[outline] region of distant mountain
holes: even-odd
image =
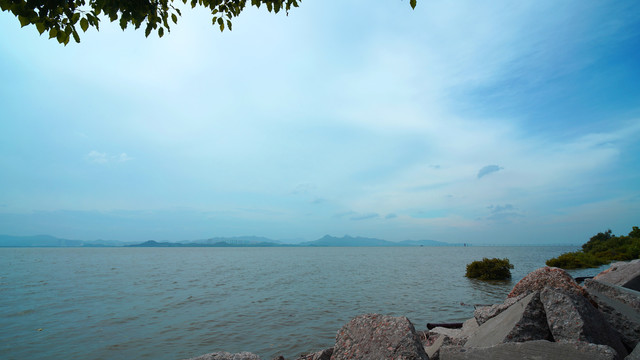
[[[118,247],[122,246],[145,247],[286,247],[294,247],[298,246],[305,247],[386,247],[409,246],[460,246],[464,244],[455,244],[431,240],[410,240],[395,242],[374,238],[345,236],[341,237],[335,237],[328,235],[314,241],[303,242],[298,244],[289,244],[263,237],[253,236],[229,237],[215,237],[203,240],[172,242],[160,242],[152,240],[136,244],[132,242],[123,242],[111,240],[99,240],[89,241],[64,239],[48,235],[24,236],[18,236],[0,235],[0,247]]]
[[[238,237],[217,237],[211,238],[204,240],[197,240],[190,243],[207,244],[226,243],[232,245],[251,245],[268,243],[277,244],[282,244],[282,242],[264,237],[254,236],[242,236]]]
[[[95,247],[118,246],[126,245],[127,243],[118,241],[106,240],[85,241],[81,240],[73,240],[55,237],[48,235],[20,236],[0,235],[0,247]]]
[[[453,244],[432,240],[407,240],[399,242],[394,242],[375,238],[357,237],[353,237],[346,235],[340,238],[327,235],[314,241],[300,243],[300,246],[311,246],[334,247],[354,247],[358,246],[379,247],[415,246],[460,246],[463,244]]]
[[[264,247],[287,246],[293,246],[291,245],[283,245],[270,242],[248,242],[231,240],[227,241],[227,240],[220,241],[207,243],[197,242],[184,243],[166,242],[157,242],[153,240],[150,240],[139,244],[129,245],[126,246],[130,247]]]

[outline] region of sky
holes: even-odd
[[[419,0],[415,11],[403,0],[305,0],[287,16],[249,7],[235,20],[232,31],[220,32],[203,9],[184,9],[177,25],[162,38],[131,29],[124,31],[104,18],[98,31],[91,29],[82,35],[82,43],[62,46],[30,27],[21,28],[17,19],[5,11],[0,17],[0,234],[21,236],[43,234],[72,239],[157,240],[172,241],[250,235],[294,242],[319,238],[326,234],[372,237],[395,241],[427,239],[475,244],[581,244],[598,232],[608,229],[621,236],[640,224],[640,1],[569,0],[475,1]]]

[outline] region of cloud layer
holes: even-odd
[[[640,212],[639,63],[634,51],[640,44],[640,5],[635,2],[612,3],[529,1],[456,2],[422,1],[414,12],[403,0],[373,5],[363,0],[349,1],[306,2],[288,16],[271,16],[250,8],[237,19],[233,32],[217,33],[206,12],[185,9],[184,17],[170,34],[160,40],[106,23],[99,33],[87,32],[80,45],[60,46],[16,25],[14,17],[0,12],[0,30],[9,40],[0,44],[1,75],[0,100],[6,120],[0,124],[0,205],[0,232],[19,234],[45,233],[75,238],[147,238],[165,233],[168,239],[256,234],[276,238],[314,239],[325,234],[349,234],[398,240],[426,238],[455,242],[580,243],[591,234],[608,228],[627,233]],[[95,227],[80,225],[69,213],[95,219]]]

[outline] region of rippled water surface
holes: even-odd
[[[424,329],[427,322],[449,322],[462,321],[473,316],[473,305],[501,302],[516,282],[529,272],[544,265],[544,260],[575,248],[556,247],[435,247],[355,248],[0,248],[0,359],[38,358],[131,359],[179,359],[216,351],[251,351],[266,359],[281,354],[290,359],[299,354],[330,347],[339,328],[355,315],[372,312],[408,317],[418,330]],[[489,283],[464,278],[466,264],[484,257],[508,257],[515,266],[512,281]],[[578,276],[598,273],[597,268],[574,273]]]

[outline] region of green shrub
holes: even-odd
[[[547,265],[567,269],[572,269],[596,267],[615,261],[626,261],[640,258],[640,229],[634,226],[628,236],[617,236],[613,235],[611,230],[599,233],[591,238],[588,242],[583,245],[581,251],[566,253],[551,259],[546,262]]]
[[[490,259],[484,257],[482,261],[475,261],[467,265],[465,277],[483,280],[501,280],[510,279],[511,277],[510,269],[513,269],[514,267],[507,258],[503,259],[494,258]]]
[[[594,255],[581,252],[568,252],[570,253],[565,253],[555,258],[546,261],[546,265],[566,269],[593,268],[607,263],[608,262]]]

